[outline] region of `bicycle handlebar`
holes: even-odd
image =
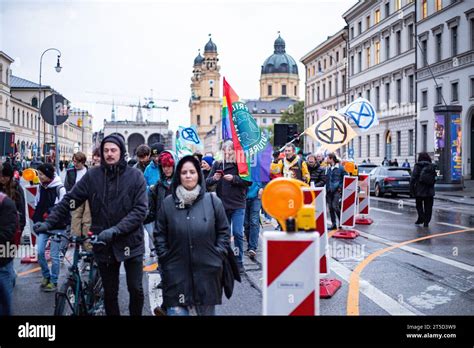
[[[92,245],[101,245],[105,246],[107,244],[106,243],[102,241],[98,241],[98,235],[94,235],[85,237],[72,236],[70,237],[60,232],[54,232],[48,230],[48,231],[44,232],[44,233],[54,237],[63,238],[70,242],[74,242],[74,237],[76,237],[76,242],[78,242],[82,243],[88,240],[89,240]]]

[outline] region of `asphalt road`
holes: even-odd
[[[320,299],[321,315],[346,315],[354,308],[358,308],[357,315],[474,315],[474,226],[474,209],[461,205],[436,201],[432,222],[428,228],[413,225],[417,215],[411,199],[403,198],[395,200],[372,198],[370,215],[374,221],[373,225],[355,227],[362,233],[357,239],[349,240],[330,238],[329,243],[332,256],[330,260],[331,274],[327,277],[342,280],[342,288],[330,299]],[[223,304],[217,308],[217,315],[260,315],[262,311],[262,256],[260,247],[256,263],[245,256],[244,260],[246,271],[242,283],[236,283],[233,296],[230,300],[223,298]],[[18,276],[14,294],[14,313],[18,315],[52,315],[54,308],[54,295],[39,291],[41,276],[36,265],[25,265],[16,260],[15,264]],[[160,301],[160,291],[155,286],[159,281],[159,275],[149,266],[144,276],[145,302],[144,315],[152,315],[152,310]],[[120,305],[123,314],[128,314],[128,297],[123,269],[121,275]],[[357,285],[349,279],[355,268],[363,266]],[[66,266],[61,266],[62,279],[67,272]],[[402,246],[397,244],[426,237]],[[265,230],[273,230],[272,225],[265,225]],[[370,255],[377,252],[381,254],[372,259]],[[152,260],[146,260],[144,264],[151,264]],[[385,248],[394,247],[382,253]]]

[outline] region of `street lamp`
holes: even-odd
[[[57,59],[57,63],[55,67],[56,73],[60,73],[62,68],[60,64],[60,61],[61,53],[58,49],[54,48],[49,48],[43,52],[40,59],[39,82],[39,92],[38,107],[39,111],[38,118],[38,137],[36,157],[37,160],[40,160],[41,156],[40,138],[41,128],[41,102],[42,82],[42,60],[45,53],[52,50],[56,51],[58,54]],[[58,149],[56,149],[56,156],[58,156]]]

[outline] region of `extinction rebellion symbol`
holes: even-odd
[[[344,121],[339,118],[335,116],[329,116],[326,120],[317,125],[315,129],[315,135],[319,140],[320,142],[328,144],[343,144],[346,140],[348,134],[347,128]]]

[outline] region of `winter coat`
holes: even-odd
[[[77,170],[74,166],[73,168],[67,169],[65,178],[64,182],[64,186],[65,186],[67,192],[71,191],[76,182],[77,176]],[[89,167],[85,166],[85,169],[88,170],[88,168]]]
[[[430,162],[424,161],[419,162],[415,163],[412,174],[410,180],[410,191],[413,196],[420,198],[435,197],[435,191],[434,184],[430,185],[422,182],[420,182],[420,176],[423,168],[427,167],[430,171],[435,173],[435,165]]]
[[[248,187],[252,185],[252,181],[247,181],[242,179],[239,174],[237,164],[226,162],[225,164],[225,168],[223,169],[223,162],[215,161],[209,174],[206,180],[206,184],[209,186],[216,184],[216,190],[217,196],[221,199],[226,211],[240,209],[245,209],[246,205],[246,196]],[[223,177],[217,182],[213,177],[217,170],[223,170],[225,175],[229,174],[233,175],[233,181],[226,181]]]
[[[162,165],[160,163],[158,166],[160,177],[157,183],[151,186],[148,193],[148,214],[143,224],[153,223],[152,222],[156,225],[157,220],[161,206],[165,197],[171,194],[171,183],[166,182],[166,177],[163,171]],[[173,156],[172,152],[166,151],[163,152],[169,152]]]
[[[11,179],[15,181],[15,195],[14,199],[16,207],[18,214],[20,233],[21,232],[23,231],[26,224],[27,213],[25,207],[25,195],[24,191],[20,185],[19,181],[15,180],[17,179]],[[1,183],[0,185],[0,192],[2,192],[6,193],[6,189]]]
[[[58,175],[55,175],[53,180],[47,185],[39,184],[35,198],[35,211],[33,215],[32,219],[34,223],[39,222],[43,222],[45,214],[48,215],[52,212],[53,208],[65,197],[66,191],[61,179]],[[57,221],[52,227],[56,229],[65,229],[70,222],[70,218],[69,214],[62,219]]]
[[[173,193],[165,198],[158,219],[158,226],[155,232],[155,245],[162,271],[163,291],[163,307],[202,305],[214,305],[221,304],[223,291],[224,261],[227,255],[230,237],[229,228],[223,204],[220,199],[213,194],[205,192],[205,183],[200,171],[201,192],[192,205],[182,205],[176,195],[177,180],[173,181]],[[214,198],[214,210],[212,203]],[[179,163],[177,170],[179,173]]]
[[[12,242],[17,226],[17,210],[14,201],[4,194],[0,192],[0,245],[2,250],[8,251],[11,249],[7,247]],[[8,255],[0,255],[0,268],[6,265],[12,261],[13,257],[4,257]]]
[[[149,163],[145,165],[144,165],[139,161],[132,167],[138,169],[143,173],[145,172],[146,168],[147,167]]]
[[[310,179],[310,175],[309,173],[307,164],[302,159],[295,155],[292,160],[288,160],[286,157],[278,161],[277,167],[279,173],[281,173],[283,177],[294,178],[304,182],[308,183]],[[294,165],[289,166],[294,162],[297,157],[298,159]]]
[[[159,166],[153,161],[151,161],[149,165],[146,168],[143,174],[146,182],[147,190],[149,190],[151,186],[156,184],[160,178],[160,173]]]
[[[343,179],[345,175],[347,175],[346,171],[341,167],[339,163],[337,163],[337,164],[331,167],[327,167],[326,169],[326,173],[325,174],[327,178],[326,184],[327,192],[332,192],[341,191],[343,187]]]
[[[90,230],[95,234],[100,234],[104,229],[114,228],[117,234],[113,240],[106,248],[94,247],[95,258],[100,262],[122,261],[143,255],[145,251],[144,242],[143,222],[147,213],[147,203],[146,184],[142,173],[138,170],[128,166],[124,158],[125,152],[125,146],[119,136],[112,135],[105,138],[101,144],[101,153],[103,153],[103,146],[109,137],[113,137],[114,141],[119,142],[121,150],[121,157],[118,163],[114,165],[108,165],[102,157],[101,165],[90,169],[84,176],[55,208],[46,221],[48,225],[53,225],[65,217],[69,211],[81,206],[85,201],[89,200],[92,221]]]
[[[319,163],[317,163],[314,167],[307,165],[310,176],[310,183],[313,182],[316,187],[325,187],[327,178],[326,177],[325,170],[321,167]]]

